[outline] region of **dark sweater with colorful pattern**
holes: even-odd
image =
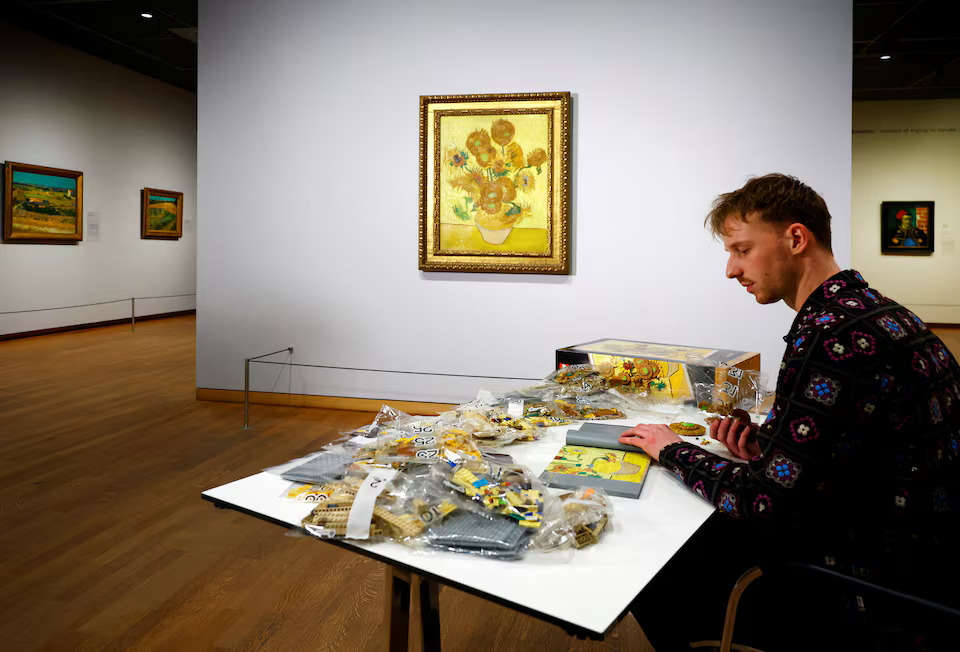
[[[955,541],[960,501],[960,366],[941,341],[914,313],[870,288],[858,272],[842,271],[819,286],[801,307],[788,335],[777,383],[774,407],[756,435],[762,454],[746,462],[732,462],[687,443],[670,444],[661,451],[660,462],[689,487],[733,518],[767,522],[781,557],[806,558],[856,574],[891,579],[958,566],[950,546]]]

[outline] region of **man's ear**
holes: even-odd
[[[789,239],[790,249],[792,254],[796,255],[804,252],[811,244],[812,237],[807,227],[801,223],[791,223],[787,229],[786,235]]]

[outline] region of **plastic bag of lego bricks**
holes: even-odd
[[[470,432],[455,423],[438,425],[436,430],[442,449],[443,460],[451,461],[459,461],[465,459],[481,459],[482,455]]]
[[[442,523],[429,528],[424,537],[431,547],[509,559],[519,558],[524,554],[529,542],[544,524],[544,502],[550,498],[540,481],[520,465],[501,465],[488,460],[480,461],[470,460],[457,464],[439,464],[431,467],[431,486],[434,494],[446,494],[459,509]]]
[[[286,500],[297,502],[319,503],[327,501],[332,494],[336,491],[336,486],[335,482],[316,484],[296,482],[291,482],[290,486],[284,490],[280,497]]]
[[[696,403],[698,410],[706,413],[708,417],[719,417],[730,416],[735,406],[735,398],[725,391],[724,387],[711,382],[698,382],[694,384],[694,392]]]
[[[767,375],[758,371],[741,369],[737,367],[717,366],[713,368],[714,382],[699,382],[694,384],[698,408],[718,416],[729,416],[735,408],[750,413],[761,414],[763,402],[767,396],[766,385]]]
[[[355,465],[362,456],[357,454],[356,450],[346,446],[327,446],[323,450],[263,470],[293,482],[312,484],[323,484],[339,480]]]
[[[382,464],[432,463],[442,458],[442,446],[433,421],[426,427],[419,427],[415,429],[390,426],[381,429],[377,439],[377,444],[373,459],[375,463]]]
[[[413,465],[407,467],[395,475],[389,482],[386,489],[378,496],[371,515],[372,522],[378,526],[386,537],[413,547],[417,547],[423,544],[423,537],[428,527],[441,522],[450,514],[457,510],[457,505],[451,500],[449,495],[439,495],[429,490],[429,467]]]
[[[535,441],[541,437],[543,433],[542,428],[534,423],[531,419],[524,416],[516,416],[499,407],[490,407],[485,415],[486,419],[492,424],[496,426],[504,426],[512,429],[518,431],[518,437],[513,441],[522,442]]]
[[[488,418],[489,410],[486,406],[479,406],[475,404],[468,404],[457,409],[456,416],[456,422],[460,428],[470,433],[479,448],[498,448],[513,443],[521,434],[519,430],[503,425],[494,423]]]
[[[667,395],[662,395],[651,394],[646,388],[629,386],[612,387],[607,393],[622,401],[625,411],[630,413],[631,418],[636,414],[649,415],[645,418],[659,418],[663,416],[673,416],[684,408],[684,399]]]
[[[625,410],[630,409],[623,400],[607,392],[592,396],[558,396],[555,400],[556,406],[563,415],[573,420],[600,420],[626,418]]]
[[[598,543],[603,532],[612,529],[613,514],[614,510],[612,502],[604,490],[597,488],[588,488],[584,487],[559,496],[559,501],[562,508],[565,520],[574,532],[574,547],[579,548]]]
[[[354,472],[334,484],[333,491],[326,500],[318,504],[302,522],[302,527],[309,533],[321,538],[343,538],[365,540],[382,540],[391,539],[399,541],[411,540],[421,535],[426,527],[417,515],[411,495],[416,486],[424,480],[414,475],[406,475],[395,470],[382,468],[369,468],[360,472]]]
[[[590,364],[578,364],[563,367],[551,373],[544,379],[547,384],[560,386],[556,393],[572,395],[589,395],[604,391],[608,388],[609,384],[597,366]]]
[[[549,502],[549,495],[541,481],[520,464],[500,464],[489,459],[478,460],[466,460],[455,464],[449,463],[434,465],[431,469],[431,482],[435,491],[449,490],[455,498],[454,502],[467,510],[510,519],[522,527],[534,530],[540,527],[545,501]]]
[[[766,413],[770,406],[766,405],[771,394],[767,387],[769,378],[767,374],[759,371],[746,370],[740,380],[741,398],[738,407],[754,415],[761,415]]]
[[[338,439],[334,440],[333,444],[347,444],[359,446],[375,446],[377,438],[383,428],[406,422],[415,418],[384,403],[371,423],[358,428],[341,431]]]
[[[493,409],[497,409],[513,417],[525,420],[525,423],[536,427],[543,428],[569,424],[573,421],[561,413],[555,403],[555,391],[551,390],[531,395],[525,392],[511,392],[500,395],[489,407]]]

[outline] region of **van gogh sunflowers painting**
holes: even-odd
[[[567,218],[569,139],[569,93],[544,94],[421,96],[420,269],[427,271],[485,271],[568,274]]]

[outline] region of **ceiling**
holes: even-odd
[[[0,0],[0,18],[57,41],[176,86],[196,92],[198,0]],[[150,20],[140,16],[143,12],[154,15]]]
[[[0,17],[42,35],[190,91],[196,91],[197,45],[197,0],[0,0]],[[853,0],[853,100],[866,100],[960,98],[960,0]],[[141,11],[153,14],[153,19],[141,18]],[[881,60],[880,55],[890,55],[889,59]]]

